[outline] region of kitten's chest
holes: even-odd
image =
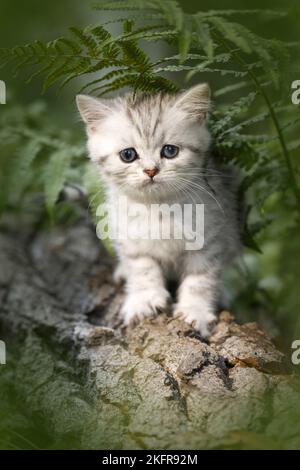
[[[113,226],[114,238],[118,247],[123,255],[135,257],[136,256],[149,255],[159,260],[169,272],[181,259],[181,255],[187,250],[187,241],[198,236],[195,231],[197,225],[193,219],[195,218],[195,209],[192,205],[188,208],[178,202],[171,205],[165,204],[137,205],[126,206],[110,219]]]

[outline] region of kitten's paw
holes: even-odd
[[[195,329],[200,332],[201,336],[207,338],[210,334],[217,321],[217,317],[212,313],[208,311],[204,311],[198,306],[193,305],[189,305],[177,304],[174,309],[174,316],[183,320],[190,325]]]
[[[170,301],[170,295],[167,290],[163,289],[159,290],[155,289],[149,289],[147,290],[138,292],[130,294],[128,294],[123,305],[121,309],[121,315],[123,319],[125,325],[134,324],[138,323],[145,318],[150,317],[156,316],[160,312],[167,311],[169,307]]]

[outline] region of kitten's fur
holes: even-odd
[[[119,258],[119,265],[116,271],[116,278],[124,278],[126,282],[126,298],[121,312],[125,323],[150,316],[166,309],[170,303],[170,295],[166,287],[166,279],[176,279],[180,283],[173,311],[195,327],[203,336],[207,336],[215,319],[216,308],[219,297],[221,276],[224,268],[240,248],[238,216],[235,191],[236,185],[232,174],[217,163],[209,152],[210,135],[206,125],[206,118],[210,101],[209,87],[204,83],[177,95],[159,94],[134,96],[130,94],[111,100],[101,100],[81,95],[77,97],[78,108],[87,127],[89,152],[92,160],[98,167],[107,189],[108,201],[115,202],[120,195],[126,195],[129,204],[141,202],[149,208],[151,203],[205,203],[205,241],[203,249],[198,251],[185,251],[183,240],[123,240],[117,242],[115,247]],[[124,148],[135,148],[140,158],[129,164],[122,162],[118,153]],[[161,158],[160,150],[167,143],[180,147],[179,155],[172,159]],[[144,170],[158,167],[159,172],[154,178],[154,185]]]

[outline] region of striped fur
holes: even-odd
[[[154,314],[169,307],[171,303],[170,295],[166,287],[167,279],[176,279],[179,283],[177,300],[173,308],[174,314],[180,315],[206,337],[215,319],[216,309],[224,268],[239,250],[240,242],[236,196],[236,179],[232,172],[217,163],[210,153],[210,135],[206,125],[206,120],[210,99],[208,86],[203,83],[177,95],[159,94],[150,95],[140,94],[134,96],[130,94],[110,100],[99,100],[85,96],[77,97],[78,108],[87,127],[89,153],[92,161],[96,163],[106,187],[108,201],[114,203],[122,196],[126,196],[129,205],[138,202],[149,208],[155,203],[180,204],[205,204],[205,241],[203,249],[196,251],[185,251],[183,240],[118,240],[115,245],[120,260],[115,277],[125,279],[127,295],[121,312],[126,324]],[[118,154],[124,148],[134,148],[140,158],[131,163],[123,163]],[[173,159],[161,158],[161,148],[166,144],[179,146],[179,154]],[[159,170],[152,182],[143,170],[155,167]],[[142,225],[146,221],[138,220],[138,226]],[[134,222],[130,222],[134,233]]]

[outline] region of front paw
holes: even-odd
[[[201,307],[194,304],[182,304],[178,303],[180,304],[175,305],[174,312],[174,316],[179,318],[183,320],[190,325],[199,332],[203,338],[207,338],[210,334],[217,321],[217,317],[212,313],[206,309]]]
[[[167,311],[170,303],[170,295],[166,289],[148,289],[141,291],[128,294],[121,309],[121,315],[125,325],[136,324],[145,318],[154,317],[160,312]]]

